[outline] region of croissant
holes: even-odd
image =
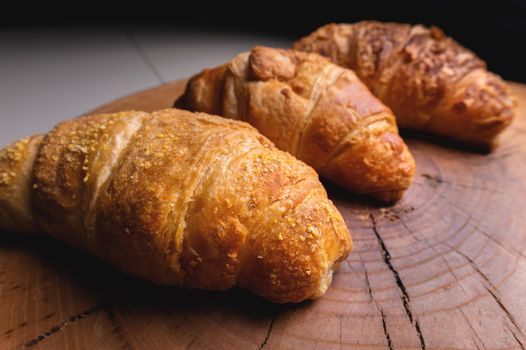
[[[354,70],[358,76],[378,98],[390,107],[394,112],[400,127],[435,134],[480,148],[491,148],[496,137],[512,120],[516,103],[504,81],[498,76],[488,71],[485,63],[472,52],[462,46],[435,27],[429,29],[420,25],[412,26],[407,24],[385,23],[370,21],[364,21],[353,24],[331,24],[324,26],[293,44],[294,49],[322,54],[336,63]]]
[[[228,64],[214,69],[208,69],[190,79],[185,92],[176,102],[176,106],[194,111],[207,112],[245,121],[254,126],[281,149],[290,153],[313,167],[319,174],[356,193],[367,194],[387,202],[398,200],[410,185],[414,172],[414,161],[407,147],[399,136],[394,115],[391,111],[369,92],[352,71],[331,63],[320,55],[265,47],[255,47],[249,52],[240,54]]]
[[[89,252],[131,274],[155,283],[222,291],[237,285],[275,302],[296,302],[321,296],[330,284],[333,271],[350,252],[351,238],[343,219],[329,199],[314,170],[277,148],[248,124],[218,117],[172,109],[150,113],[129,112],[88,116],[60,123],[49,134],[30,137],[9,146],[0,152],[0,229],[18,232],[42,232]]]

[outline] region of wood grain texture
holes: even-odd
[[[417,173],[414,183],[401,202],[392,207],[379,208],[327,182],[328,191],[354,233],[355,250],[336,275],[333,285],[322,299],[297,305],[274,305],[247,293],[237,290],[221,293],[186,291],[152,285],[124,275],[107,265],[62,244],[43,238],[18,237],[2,232],[0,239],[0,349],[7,349],[184,349],[520,349],[526,347],[526,193],[526,86],[511,84],[519,100],[518,115],[512,126],[502,135],[500,148],[487,156],[426,141],[417,135],[408,135],[406,140],[417,161]],[[136,109],[149,111],[169,106],[184,87],[184,82],[173,82],[117,100],[96,110],[96,112]]]

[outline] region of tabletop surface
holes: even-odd
[[[255,45],[285,47],[291,45],[287,41],[273,37],[215,32],[195,32],[155,29],[109,27],[105,28],[66,28],[31,30],[0,30],[0,147],[29,134],[47,131],[60,121],[80,115],[117,97],[151,87],[167,81],[187,77],[207,67],[212,67],[228,61],[238,53],[249,49]]]

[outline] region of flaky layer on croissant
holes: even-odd
[[[333,271],[351,250],[351,238],[342,217],[329,199],[314,170],[280,150],[248,124],[223,118],[173,109],[150,113],[130,112],[89,116],[60,123],[47,135],[26,138],[0,151],[0,228],[12,231],[27,232],[40,231],[94,254],[129,273],[153,282],[184,287],[223,290],[237,285],[276,302],[297,302],[322,295],[330,284]]]
[[[487,70],[485,63],[472,52],[460,45],[436,27],[429,29],[419,25],[413,26],[405,24],[364,21],[353,24],[330,24],[322,27],[293,44],[294,49],[322,54],[338,64],[353,69],[377,97],[389,106],[395,113],[400,127],[433,133],[483,148],[491,147],[495,138],[512,120],[515,103],[509,89],[501,78]]]
[[[399,199],[410,184],[414,173],[414,161],[405,144],[398,134],[395,118],[391,111],[369,92],[352,71],[338,66],[318,55],[289,50],[257,47],[248,52],[240,54],[228,64],[214,69],[206,70],[190,79],[183,96],[176,102],[176,106],[191,110],[218,114],[229,118],[247,121],[275,143],[277,147],[288,152],[309,164],[321,175],[356,193],[369,194],[387,202]]]

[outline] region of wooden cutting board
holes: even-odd
[[[243,291],[216,292],[186,291],[168,287],[160,287],[128,277],[96,259],[49,239],[16,237],[7,233],[0,233],[0,349],[293,349],[525,349],[526,342],[526,85],[511,84],[519,100],[518,115],[512,126],[502,135],[500,148],[488,155],[477,154],[409,136],[406,140],[416,159],[417,171],[414,182],[402,201],[393,207],[379,208],[326,182],[329,195],[341,211],[353,233],[354,251],[336,275],[332,287],[321,300],[294,305],[274,305]],[[102,112],[137,109],[150,111],[170,106],[183,89],[185,82],[173,82],[114,101],[96,110]]]

